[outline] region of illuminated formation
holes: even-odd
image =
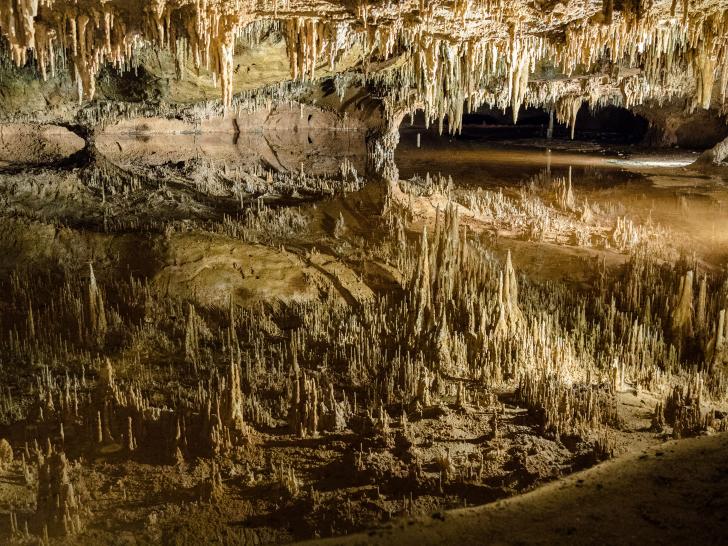
[[[565,531],[574,542],[720,543],[728,406],[728,185],[728,3],[724,0],[402,0],[0,0],[0,522],[0,544],[279,544],[353,534],[352,543],[438,543],[563,541]],[[452,518],[444,510],[482,505]],[[708,523],[694,524],[695,505]]]
[[[341,56],[355,49],[367,78],[384,86],[396,108],[423,108],[428,119],[442,121],[447,115],[452,132],[459,130],[462,113],[486,105],[512,108],[515,121],[522,104],[555,106],[560,120],[573,126],[579,106],[585,101],[593,106],[611,103],[632,106],[649,100],[662,101],[677,97],[688,97],[692,108],[709,108],[714,101],[725,110],[728,85],[728,8],[720,2],[679,2],[663,0],[625,5],[617,12],[611,0],[559,3],[552,7],[520,1],[510,2],[485,1],[368,3],[358,1],[354,10],[345,2],[293,0],[179,0],[129,1],[5,0],[0,5],[0,29],[15,65],[35,64],[43,80],[61,67],[71,69],[81,102],[94,99],[99,71],[106,63],[130,72],[138,62],[140,49],[149,46],[171,52],[181,76],[186,65],[208,71],[220,85],[223,105],[232,106],[237,81],[246,77],[235,73],[235,45],[247,42],[260,28],[276,22],[285,38],[292,79],[314,79],[320,66],[329,65],[334,71]],[[557,79],[543,77],[553,70],[564,76]]]

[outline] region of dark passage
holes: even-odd
[[[513,124],[511,108],[503,110],[482,108],[475,112],[464,115],[462,133],[451,138],[469,140],[506,141],[528,139],[549,139],[550,112],[542,108],[525,108],[521,109],[517,123]],[[649,122],[641,116],[619,107],[609,106],[592,110],[585,104],[580,108],[577,118],[574,140],[614,144],[640,144],[648,132]],[[405,132],[415,131],[439,137],[437,123],[426,128],[424,115],[418,112],[412,120],[407,117],[400,128]],[[556,140],[570,140],[572,130],[566,125],[558,122],[554,111],[552,138]],[[444,125],[444,134],[449,133],[448,119]]]

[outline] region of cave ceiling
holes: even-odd
[[[414,1],[390,2],[302,0],[0,0],[0,30],[7,64],[32,69],[39,80],[52,79],[64,70],[73,85],[79,106],[99,99],[99,76],[107,67],[124,73],[146,66],[149,72],[166,71],[162,59],[167,59],[166,77],[180,81],[203,74],[210,88],[201,93],[202,84],[186,94],[179,92],[156,97],[156,102],[188,103],[215,98],[223,109],[240,106],[241,91],[276,85],[289,85],[334,77],[340,96],[348,84],[366,85],[383,102],[385,114],[395,120],[403,113],[423,109],[428,120],[448,123],[449,131],[458,131],[463,113],[484,105],[505,109],[511,106],[514,122],[522,105],[554,108],[560,122],[572,124],[582,104],[626,106],[681,100],[687,110],[712,108],[725,113],[728,82],[728,2],[717,0],[566,0],[498,0]],[[257,61],[241,70],[240,56],[253,49],[259,53]]]

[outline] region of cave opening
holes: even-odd
[[[577,142],[584,141],[620,146],[640,145],[646,142],[650,126],[649,120],[644,117],[625,108],[611,105],[592,109],[585,103],[579,108],[572,140],[571,129],[567,124],[558,122],[554,110],[541,107],[520,108],[517,120],[514,124],[512,110],[509,106],[505,111],[491,108],[481,108],[474,112],[464,114],[461,129],[456,135],[449,135],[449,121],[446,117],[443,124],[443,135],[439,134],[438,122],[427,124],[424,113],[419,111],[413,116],[406,116],[400,127],[402,134],[410,140],[412,134],[420,134],[420,141],[424,136],[428,142],[434,142],[439,138],[489,142],[532,141],[536,142],[573,140]]]

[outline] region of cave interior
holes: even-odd
[[[0,0],[0,543],[16,545],[358,544],[725,544],[728,540],[728,320],[728,1],[714,0]]]

